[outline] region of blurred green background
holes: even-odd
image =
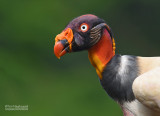
[[[159,51],[160,49],[159,29],[160,23],[160,1],[156,0],[148,1],[150,0],[99,0],[95,1],[91,0],[81,0],[77,1],[73,0],[69,1],[65,0],[0,0],[0,116],[58,116],[123,116],[120,107],[105,93],[100,84],[94,68],[91,65],[88,59],[87,51],[76,53],[68,54],[59,60],[55,57],[53,53],[54,37],[63,30],[66,24],[71,20],[79,15],[91,13],[96,15],[104,19],[112,29],[115,39],[117,48],[116,52],[122,54],[127,54],[143,56],[156,56],[160,55]],[[4,105],[28,105],[29,109],[28,111],[4,111]]]

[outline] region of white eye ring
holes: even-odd
[[[82,32],[84,32],[88,31],[88,25],[86,24],[82,24],[80,28]]]

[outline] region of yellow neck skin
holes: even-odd
[[[102,80],[102,74],[103,70],[106,65],[111,59],[115,54],[115,44],[114,39],[111,39],[110,35],[106,29],[105,29],[101,38],[100,41],[88,50],[88,56],[91,63],[96,69],[96,71],[100,79]]]

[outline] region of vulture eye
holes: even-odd
[[[84,32],[88,31],[89,27],[88,24],[84,23],[82,23],[80,27],[80,29],[83,33]]]

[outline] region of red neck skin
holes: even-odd
[[[110,36],[110,35],[106,29],[104,29],[103,34],[101,38],[98,43],[97,43],[92,47],[88,50],[88,56],[91,63],[96,69],[96,71],[100,79],[102,79],[102,73],[104,68],[111,59],[115,54],[115,51],[113,49],[113,45],[112,40]]]

